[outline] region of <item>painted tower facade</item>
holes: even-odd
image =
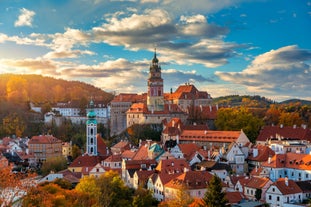
[[[87,135],[86,150],[87,154],[91,156],[97,156],[98,152],[97,151],[97,137],[96,139],[97,131],[97,127],[96,114],[94,111],[94,103],[91,99],[90,106],[91,109],[87,115],[88,119],[86,123],[86,137]]]
[[[147,104],[148,110],[151,111],[163,111],[164,107],[164,103],[163,86],[163,80],[161,77],[161,68],[159,64],[159,62],[156,56],[156,50],[153,57],[150,67],[148,82]]]

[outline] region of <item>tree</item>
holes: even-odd
[[[61,156],[59,157],[52,157],[47,159],[43,164],[41,168],[42,175],[44,176],[48,174],[52,171],[57,172],[63,170],[67,168],[67,161],[65,157]]]
[[[18,114],[14,112],[3,118],[3,128],[6,134],[10,135],[14,134],[18,137],[21,137],[23,134],[26,127],[26,125],[24,119]]]
[[[187,207],[191,204],[192,204],[194,200],[190,195],[185,186],[181,186],[177,191],[175,195],[171,198],[166,200],[166,201],[161,203],[159,206],[164,207]]]
[[[98,185],[97,184],[97,178],[92,176],[86,176],[82,178],[79,183],[76,187],[75,189],[77,192],[84,193],[88,194],[90,197],[98,203],[99,201],[100,193],[100,189]]]
[[[255,197],[258,202],[261,198],[262,193],[262,189],[256,189],[255,193]]]
[[[239,130],[243,129],[243,130],[250,140],[250,141],[255,142],[261,128],[264,125],[263,120],[253,115],[247,108],[243,107],[240,108],[222,108],[218,110],[217,114],[217,118],[215,121],[215,125],[218,130]]]
[[[203,200],[206,206],[211,207],[222,207],[226,206],[227,202],[228,202],[226,198],[225,197],[225,193],[222,189],[222,184],[221,180],[218,176],[214,175],[210,181],[208,185],[207,190],[204,196]]]
[[[157,206],[158,202],[157,201],[153,196],[150,190],[148,190],[143,188],[139,188],[135,191],[132,204],[132,207],[142,207],[149,206],[147,207]]]
[[[109,171],[99,177],[97,183],[100,190],[100,206],[106,206],[104,207],[115,206],[122,206],[126,207],[131,205],[132,201],[133,190],[126,186],[125,184],[116,171]]]
[[[32,179],[34,175],[30,173],[27,175],[16,173],[16,174],[11,172],[11,168],[10,167],[7,167],[0,169],[0,206],[13,206],[13,203],[21,198],[21,196],[27,194],[27,193],[35,183],[36,182]]]

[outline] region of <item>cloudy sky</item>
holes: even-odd
[[[206,91],[213,97],[236,94],[243,95],[259,95],[279,101],[291,98],[311,99],[311,0],[224,0],[218,1],[210,0],[45,0],[0,0],[0,73],[37,74],[70,80],[78,80],[89,83],[109,92],[141,93],[146,91],[149,66],[155,50],[161,65],[166,92],[188,82],[194,84],[199,90]]]

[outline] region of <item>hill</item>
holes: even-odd
[[[288,99],[290,100],[286,100],[279,103],[282,104],[290,104],[301,103],[301,105],[311,105],[311,101],[298,99]]]
[[[75,81],[70,81],[37,75],[26,75],[4,74],[0,74],[0,100],[15,103],[22,103],[30,101],[34,103],[46,103],[67,102],[73,100],[80,100],[83,98],[89,100],[92,98],[98,101],[103,101],[107,104],[113,99],[113,95],[91,85],[83,82]]]
[[[228,95],[230,96],[225,96],[214,98],[213,99],[213,103],[218,105],[227,107],[228,106],[234,107],[235,106],[242,106],[253,107],[266,108],[270,106],[270,104],[274,104],[275,102],[269,99],[257,95],[253,96],[247,95],[239,96],[241,95]]]

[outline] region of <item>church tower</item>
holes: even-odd
[[[160,67],[158,62],[159,62],[156,56],[156,51],[155,49],[154,57],[150,66],[149,76],[148,81],[148,85],[147,102],[147,106],[149,111],[163,111],[164,107],[164,103],[163,86],[163,80],[161,77],[161,67]]]
[[[97,127],[96,114],[94,111],[94,103],[91,99],[90,104],[90,108],[91,108],[87,116],[88,119],[86,123],[86,134],[87,138],[86,147],[86,151],[89,156],[97,156],[97,137],[96,139],[97,133]]]

